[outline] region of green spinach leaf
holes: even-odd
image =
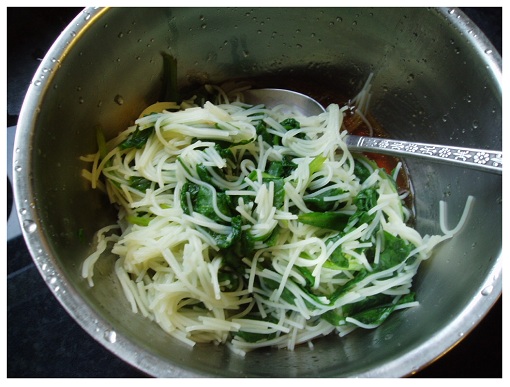
[[[339,195],[345,192],[345,191],[339,188],[334,188],[329,190],[315,196],[311,197],[307,197],[303,199],[308,208],[314,211],[329,211],[333,210],[336,204],[336,201],[328,201],[324,199],[333,196]]]
[[[151,127],[141,130],[137,127],[134,132],[133,132],[123,141],[119,144],[119,148],[122,150],[133,148],[140,149],[144,147],[147,142],[149,138],[155,131],[154,127]]]
[[[296,129],[300,129],[301,127],[299,121],[293,118],[288,118],[283,121],[279,123],[287,130]]]
[[[143,193],[145,193],[147,189],[151,187],[152,181],[140,176],[131,176],[129,179],[129,186]]]
[[[377,266],[377,270],[384,270],[395,266],[403,262],[407,258],[409,254],[415,247],[414,245],[399,237],[391,234],[385,231],[384,234],[384,250],[380,253],[379,262]]]
[[[184,212],[189,215],[191,212],[188,203],[187,196],[189,195],[193,211],[197,212],[220,224],[225,224],[225,221],[218,216],[215,211],[213,205],[213,194],[210,189],[202,185],[198,185],[190,182],[186,182],[181,189],[181,194],[180,198],[181,206]],[[232,204],[230,196],[222,192],[216,192],[216,203],[219,211],[226,216],[231,217],[232,215]]]
[[[371,222],[374,218],[376,214],[368,214],[369,210],[377,205],[377,201],[379,197],[379,195],[375,188],[366,188],[358,193],[353,202],[357,208],[356,212],[352,215],[348,222],[349,224],[353,224],[353,226]]]
[[[339,231],[343,231],[346,226],[350,216],[349,215],[337,212],[311,212],[307,213],[303,213],[298,215],[298,221],[302,223],[326,229]]]

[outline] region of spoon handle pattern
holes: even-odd
[[[447,146],[387,139],[387,138],[368,137],[352,135],[347,135],[345,140],[350,151],[372,152],[404,157],[407,156],[424,158],[433,161],[452,164],[495,173],[502,174],[502,167],[503,163],[501,151],[467,148],[452,146]]]

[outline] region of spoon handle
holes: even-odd
[[[378,153],[399,156],[418,157],[442,163],[456,164],[464,167],[491,172],[498,174],[502,174],[502,151],[468,148],[411,142],[382,138],[351,135],[347,135],[345,139],[348,148],[352,151],[357,151]]]

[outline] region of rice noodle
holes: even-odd
[[[342,337],[357,328],[372,329],[381,324],[379,320],[368,321],[363,314],[351,312],[373,297],[384,297],[384,308],[399,310],[417,305],[417,301],[402,297],[411,294],[412,281],[421,261],[430,258],[434,246],[458,233],[466,222],[473,199],[469,198],[458,225],[452,229],[447,228],[445,203],[441,202],[441,229],[444,235],[423,237],[406,223],[409,213],[403,206],[404,194],[397,194],[395,183],[400,165],[391,177],[367,159],[350,153],[343,140],[345,133],[339,131],[347,108],[333,104],[320,116],[312,117],[284,114],[280,108],[268,109],[261,105],[251,107],[214,86],[219,95],[217,104],[208,103],[182,110],[175,103],[156,105],[147,110],[152,112],[157,106],[172,108],[139,118],[133,127],[106,143],[108,151],[101,160],[99,153],[81,158],[91,163],[91,169],[81,173],[92,185],[105,191],[119,209],[119,223],[99,230],[97,248],[83,263],[82,275],[93,286],[94,265],[107,249],[118,256],[115,270],[132,311],[153,320],[172,336],[191,346],[198,342],[226,343],[238,355],[265,346],[293,349],[302,342],[314,347],[311,340],[335,332]],[[350,218],[339,230],[304,222],[302,215],[325,212]],[[142,147],[121,147],[134,134],[154,130]],[[368,108],[370,81],[353,101],[359,103],[359,114],[363,117]],[[370,192],[378,200],[358,218],[360,194]],[[390,266],[391,243],[397,243],[407,254]],[[277,164],[292,169],[281,176],[272,175]],[[288,129],[284,122],[291,117],[301,125]],[[367,171],[364,179],[355,174],[355,165]],[[328,209],[317,211],[313,202]]]

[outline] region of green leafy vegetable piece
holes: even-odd
[[[283,163],[279,161],[274,161],[272,162],[271,162],[267,171],[268,174],[277,177],[281,177],[284,173]]]
[[[385,179],[386,179],[390,182],[394,192],[396,192],[398,191],[398,187],[396,182],[391,175],[388,174],[384,168],[380,168],[379,171],[380,176]]]
[[[343,316],[339,314],[334,310],[329,310],[321,315],[321,318],[330,323],[331,325],[336,326],[342,325],[343,324],[345,320]]]
[[[361,156],[357,156],[354,160],[354,174],[360,179],[360,183],[362,183],[370,176],[372,172],[371,171],[365,164],[360,161]],[[378,169],[376,163],[366,158],[363,158],[364,161],[372,165],[374,169]]]
[[[229,250],[225,252],[224,261],[226,265],[236,269],[240,270],[243,266],[241,259],[246,256],[249,256],[253,254],[255,250],[255,241],[250,234],[248,230],[241,230],[240,237],[236,242]]]
[[[279,123],[287,130],[298,129],[302,128],[301,127],[299,121],[293,118],[289,118]],[[304,139],[305,137],[305,133],[301,132],[296,135],[297,138]]]
[[[269,237],[263,241],[268,247],[275,246],[278,240],[279,235],[281,230],[279,226],[277,225],[273,230]]]
[[[330,297],[330,301],[333,302],[349,292],[350,291],[361,281],[366,278],[369,274],[368,270],[364,268],[362,268],[355,276],[355,277],[343,285],[337,288]]]
[[[287,155],[282,158],[282,161],[273,161],[271,162],[267,171],[267,174],[271,175],[275,177],[279,177],[286,178],[297,168],[297,164],[292,161],[292,158]]]
[[[310,287],[297,284],[291,279],[287,279],[288,282],[292,282],[296,286],[301,289],[302,292],[306,294],[316,302],[316,303],[324,305],[329,305],[329,299],[326,303],[310,290]],[[285,301],[293,305],[295,304],[295,297],[293,293],[286,287],[284,287],[280,297]],[[271,279],[265,278],[260,280],[265,284],[268,289],[273,290],[277,290],[280,285],[277,281]],[[305,304],[312,309],[317,308],[312,303],[305,299],[304,300]]]
[[[363,311],[350,317],[359,321],[364,324],[370,324],[378,325],[382,324],[394,310],[396,305],[391,304],[390,305],[377,307]]]
[[[369,296],[362,300],[354,303],[348,304],[343,306],[342,309],[344,316],[352,316],[359,313],[369,309],[372,309],[376,307],[387,306],[391,303],[395,296],[386,295],[382,293]]]
[[[328,201],[324,199],[333,196],[339,195],[345,192],[345,191],[339,188],[334,188],[324,192],[318,195],[311,197],[307,197],[303,199],[308,208],[314,211],[320,212],[321,211],[330,211],[334,209],[336,202],[334,201]]]
[[[409,254],[415,247],[413,244],[397,236],[393,236],[393,235],[385,231],[384,234],[384,250],[380,253],[379,262],[377,266],[377,270],[384,270],[395,266],[403,262],[409,255]]]
[[[236,242],[240,239],[242,230],[242,217],[239,215],[232,218],[231,224],[232,230],[228,235],[215,233],[211,231],[210,232],[219,248],[224,249],[230,248]]]
[[[332,253],[328,260],[324,263],[324,267],[332,269],[341,270],[359,271],[363,266],[353,257],[347,254],[344,254],[341,249],[341,246],[338,246]]]
[[[411,292],[407,294],[402,296],[397,303],[397,305],[400,305],[416,301],[416,296],[415,292]]]
[[[324,267],[337,270],[343,270],[358,271],[362,269],[363,267],[358,261],[357,259],[348,254],[346,254],[342,251],[342,247],[338,246],[331,254],[328,258],[324,264]],[[326,245],[329,245],[337,241],[346,234],[340,233],[330,238],[326,241]]]
[[[223,146],[219,143],[216,143],[214,147],[214,148],[219,154],[222,158],[235,162],[235,158],[234,155],[229,147],[230,146],[231,146],[230,142],[225,144],[227,145]]]
[[[190,198],[191,199],[197,195],[199,189],[198,185],[192,183],[186,182],[183,186],[180,193],[180,201],[181,207],[184,213],[190,216],[192,208],[189,208],[188,201],[188,194]]]
[[[307,267],[295,266],[296,268],[301,274],[305,280],[307,286],[311,287],[313,286],[315,282],[315,278]]]
[[[152,181],[140,176],[131,176],[129,179],[129,186],[143,193],[145,193],[147,189],[151,187]]]
[[[276,336],[276,332],[272,332],[267,334],[251,332],[241,331],[237,331],[239,332],[236,332],[235,336],[242,338],[245,342],[253,343],[265,340],[269,340],[275,337]]]
[[[267,184],[273,181],[274,187],[273,206],[277,208],[281,208],[284,203],[285,193],[284,186],[285,182],[283,178],[279,177],[276,177],[265,172],[262,172],[262,181]],[[260,171],[254,169],[247,178],[253,181],[256,181],[260,172]]]
[[[238,289],[240,283],[240,279],[238,274],[232,271],[228,271],[220,269],[218,273],[218,281],[222,287],[224,292],[225,291],[234,291]]]
[[[320,156],[317,156],[310,162],[309,167],[309,172],[310,176],[321,169],[324,163],[327,159],[327,157],[319,155]]]
[[[201,181],[211,184],[212,184],[212,177],[208,170],[207,171],[207,167],[202,164],[197,164],[196,169],[198,175]]]
[[[301,127],[299,121],[293,118],[288,118],[283,121],[279,123],[287,130],[296,129],[300,129]]]
[[[151,127],[141,130],[137,127],[134,132],[131,133],[124,141],[119,144],[119,148],[122,150],[133,148],[140,149],[144,147],[147,142],[149,138],[154,132],[154,127]]]
[[[309,213],[303,213],[298,215],[298,220],[299,222],[317,227],[328,229],[330,230],[343,231],[346,226],[350,216],[349,215],[337,212],[311,212]]]
[[[138,216],[132,215],[128,215],[127,214],[126,219],[129,223],[138,225],[146,227],[147,226],[148,226],[151,220],[151,218],[146,216]]]
[[[368,188],[359,192],[353,201],[357,208],[356,212],[352,215],[348,222],[354,225],[358,224],[369,223],[373,220],[376,214],[368,214],[369,210],[377,205],[377,202],[379,195],[375,188]]]
[[[188,195],[189,197],[193,211],[199,213],[216,222],[222,224],[226,224],[226,221],[219,217],[213,207],[213,195],[210,190],[206,187],[192,183],[186,181],[181,190],[180,201],[181,207],[185,213],[189,215],[191,211],[188,204]],[[230,197],[222,192],[216,192],[216,203],[219,211],[226,216],[231,217],[231,222],[228,224],[233,228],[229,234],[220,234],[211,230],[205,229],[213,238],[220,249],[229,249],[233,246],[240,240],[242,233],[242,217],[239,215],[232,217],[232,205]],[[230,258],[234,259],[233,252],[227,252],[227,259]]]
[[[268,334],[251,332],[239,331],[234,334],[236,336],[243,339],[244,341],[252,343],[258,342],[264,340],[269,340],[276,337],[276,332],[266,333]],[[247,316],[246,319],[250,320],[265,321],[277,324],[278,320],[270,315],[266,316],[268,317],[263,318],[259,316]]]
[[[274,184],[274,189],[273,206],[277,208],[278,209],[282,207],[284,203],[285,192],[284,187],[285,182],[282,178],[278,178],[272,180]]]
[[[262,136],[262,139],[267,143],[274,146],[275,145],[281,145],[281,141],[280,137],[272,134],[267,131],[267,124],[263,121],[261,120],[257,123],[256,128],[256,132],[257,136]]]
[[[180,200],[181,202],[181,206],[184,212],[189,215],[191,212],[188,203],[187,196],[189,195],[193,209],[193,211],[197,212],[216,222],[224,224],[226,222],[218,216],[215,211],[213,205],[213,199],[214,195],[209,188],[189,182],[186,182],[182,187]],[[232,204],[230,196],[222,192],[216,192],[216,203],[219,211],[230,218],[232,214]]]
[[[295,297],[294,295],[288,288],[284,287],[280,297],[285,301],[289,303],[290,304],[294,304],[295,302]],[[271,279],[267,278],[260,278],[261,282],[263,282],[268,289],[272,290],[276,290],[280,287],[280,283]]]
[[[396,303],[393,302],[394,296],[382,294],[377,294],[355,303],[342,306],[340,314],[333,310],[324,313],[321,317],[333,325],[336,326],[345,324],[345,317],[351,317],[365,324],[376,325],[382,324],[395,309],[397,305],[403,304],[414,301],[415,297],[414,293],[411,293],[404,296]]]

